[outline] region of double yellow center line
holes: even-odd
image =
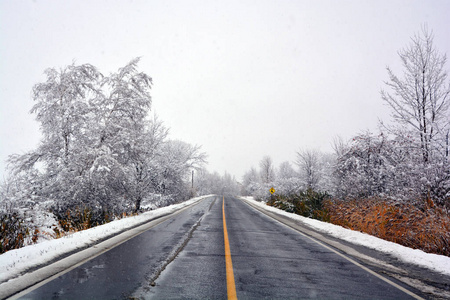
[[[223,220],[224,239],[225,247],[225,256],[226,268],[227,290],[227,295],[229,300],[232,299],[237,299],[236,292],[234,276],[232,262],[230,249],[227,230],[225,214],[224,196],[223,198],[223,206],[222,204]]]

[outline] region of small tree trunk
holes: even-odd
[[[140,197],[138,197],[135,202],[135,208],[134,213],[137,213],[140,209],[142,198]]]

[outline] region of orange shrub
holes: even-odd
[[[364,199],[362,200],[343,201],[341,200],[329,200],[324,203],[324,207],[328,212],[331,223],[367,233],[411,248],[420,249],[426,252],[450,256],[450,217],[445,211],[425,201],[420,208],[408,203],[401,203],[378,199]]]

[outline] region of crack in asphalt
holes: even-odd
[[[210,205],[208,209],[208,212],[211,210],[217,199],[218,198],[214,198],[214,199]]]
[[[178,255],[184,248],[192,237],[193,233],[197,228],[200,224],[202,219],[203,219],[203,215],[193,226],[190,230],[186,235],[186,237],[176,250],[171,253],[166,261],[154,274],[151,278],[150,283],[151,286],[156,286],[155,282],[156,280],[165,269]]]
[[[175,260],[175,259],[188,243],[192,237],[194,232],[200,225],[202,220],[206,213],[205,210],[200,217],[194,224],[175,248],[169,255],[168,257],[151,276],[148,277],[149,285],[142,287],[135,292],[134,295],[138,295],[142,294],[142,290],[148,292],[150,288],[156,285],[156,281],[164,270],[166,269],[169,264]],[[141,296],[132,296],[128,299],[139,299]],[[208,212],[209,212],[216,200],[214,200],[209,207]]]

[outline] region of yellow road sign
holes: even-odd
[[[276,193],[275,192],[275,189],[273,187],[268,191],[272,194]]]

